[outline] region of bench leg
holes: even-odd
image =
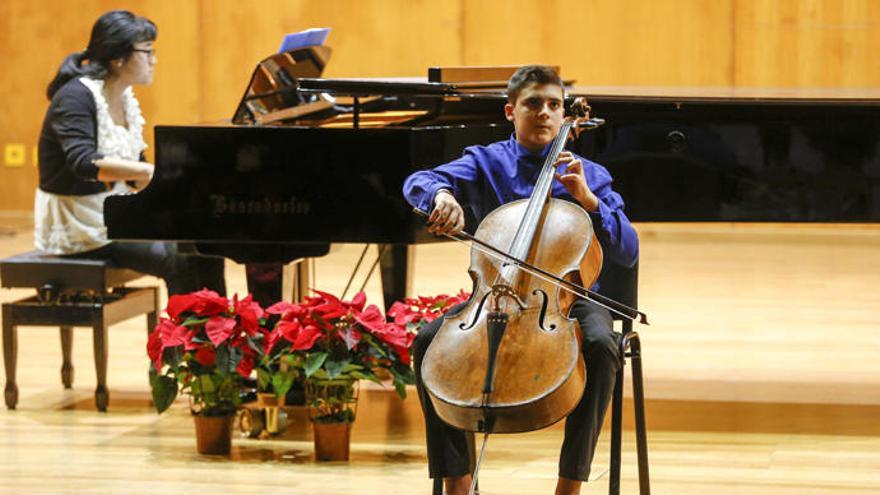
[[[147,322],[147,334],[148,340],[150,335],[158,325],[160,308],[159,291],[158,287],[152,287],[153,292],[154,304],[153,306],[154,310],[146,314]],[[152,372],[154,365],[151,361],[148,364],[148,368],[147,383],[152,383]],[[149,404],[150,408],[154,406],[154,402],[151,393],[150,395]]]
[[[146,314],[147,322],[147,334],[149,335],[158,324],[158,319],[160,308],[159,292],[158,288],[152,287],[153,294],[154,304],[153,306],[154,310]]]
[[[5,392],[4,390],[5,403],[8,409],[12,410],[16,408],[18,397],[18,388],[16,382],[17,344],[17,327],[13,324],[11,312],[4,306],[3,317],[3,346],[4,362],[6,377]]]
[[[109,401],[109,394],[106,383],[108,362],[107,357],[108,352],[107,331],[107,326],[102,323],[93,327],[93,341],[97,386],[95,392],[95,404],[98,411],[106,412]]]
[[[62,350],[63,363],[61,369],[61,377],[64,388],[69,389],[72,387],[74,373],[74,369],[72,363],[72,332],[73,328],[69,326],[62,326],[60,329],[60,334]]]

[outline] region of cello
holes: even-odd
[[[472,297],[458,313],[445,319],[422,359],[421,374],[424,386],[439,417],[454,428],[488,434],[530,431],[548,426],[568,415],[580,401],[586,381],[586,369],[580,347],[581,337],[577,322],[566,315],[577,297],[587,298],[633,319],[640,316],[645,324],[645,315],[586,290],[598,277],[602,263],[602,249],[594,233],[589,215],[580,205],[549,197],[556,172],[555,163],[568,138],[584,121],[596,128],[602,119],[589,119],[586,103],[577,101],[573,106],[578,115],[565,121],[553,142],[530,197],[502,205],[484,218],[473,237],[463,233],[451,237],[465,237],[473,242],[469,272],[473,282]]]

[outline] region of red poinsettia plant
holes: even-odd
[[[251,375],[258,352],[249,340],[263,333],[261,325],[265,323],[264,310],[249,296],[239,300],[235,295],[231,300],[205,288],[189,294],[171,296],[166,307],[166,314],[149,336],[147,350],[152,363],[150,380],[154,403],[159,413],[164,412],[173,402],[180,391],[191,397],[191,407],[194,414],[209,416],[233,415],[240,404],[240,392],[244,379]]]
[[[426,324],[445,314],[454,307],[467,301],[470,297],[470,293],[461,290],[457,295],[439,295],[431,297],[421,296],[413,298],[408,298],[395,302],[388,311],[388,317],[393,319],[394,323],[405,327],[408,332],[415,334]]]
[[[314,290],[315,294],[298,303],[280,302],[268,308],[267,313],[277,319],[272,329],[264,338],[263,355],[273,355],[277,346],[289,346],[289,352],[281,359],[289,367],[298,370],[305,381],[308,401],[313,410],[312,419],[318,422],[350,422],[354,420],[354,385],[359,379],[382,383],[377,373],[383,369],[390,374],[397,393],[402,397],[406,395],[405,385],[414,383],[414,376],[410,364],[410,347],[415,335],[404,326],[387,320],[377,306],[366,304],[366,296],[362,291],[347,302],[325,292]]]

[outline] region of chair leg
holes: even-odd
[[[625,363],[622,363],[617,375],[612,400],[611,436],[610,441],[611,450],[610,457],[609,490],[609,495],[619,495],[620,491],[622,434],[623,387],[624,377]]]
[[[5,389],[4,393],[5,403],[8,409],[13,410],[16,408],[18,397],[18,388],[16,382],[17,344],[17,328],[12,319],[12,311],[6,306],[3,307],[3,348],[6,379]]]
[[[432,495],[443,495],[443,478],[434,478],[433,480],[433,484]]]
[[[644,390],[641,357],[640,341],[637,334],[630,339],[633,382],[633,396],[635,419],[640,495],[650,495],[649,467],[648,462],[647,439],[644,399]]]
[[[108,350],[107,333],[107,326],[102,322],[93,326],[93,343],[97,384],[95,392],[95,404],[98,411],[106,412],[109,401],[109,394],[106,383],[108,362],[107,357]]]
[[[61,369],[61,379],[65,389],[70,389],[72,386],[74,373],[74,369],[72,363],[72,332],[73,328],[69,326],[62,326],[60,329],[60,335],[63,361]]]

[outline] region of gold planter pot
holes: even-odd
[[[283,410],[285,403],[285,397],[278,397],[272,393],[257,393],[257,406],[264,411],[265,417],[265,431],[270,434],[273,435],[283,432],[286,428],[286,415]]]

